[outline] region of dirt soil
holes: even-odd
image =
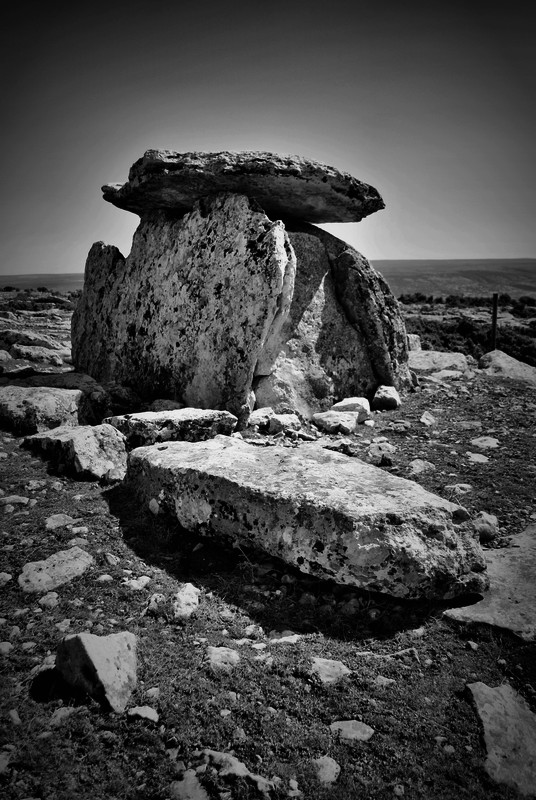
[[[1,513],[0,570],[13,576],[0,592],[0,638],[15,645],[1,660],[0,790],[5,800],[108,800],[112,798],[168,800],[171,786],[204,748],[233,752],[253,773],[281,779],[271,797],[301,796],[307,800],[368,800],[398,797],[440,800],[514,800],[517,791],[495,784],[484,771],[485,747],[466,683],[480,680],[493,687],[507,681],[536,709],[536,647],[489,626],[459,627],[442,619],[443,604],[398,602],[312,579],[261,553],[227,548],[181,531],[174,522],[147,514],[125,487],[103,487],[48,473],[46,464],[21,448],[18,438],[2,433],[0,466],[3,491],[37,500],[31,507],[19,506],[11,513]],[[474,378],[409,394],[400,410],[377,415],[375,428],[361,427],[358,435],[345,438],[347,451],[364,458],[372,438],[384,436],[397,449],[384,469],[409,478],[411,461],[419,457],[436,468],[411,477],[429,490],[462,503],[472,515],[482,510],[497,515],[502,533],[492,546],[507,546],[536,517],[535,466],[536,433],[534,388],[479,374]],[[124,630],[135,633],[139,648],[138,685],[128,706],[152,706],[159,714],[158,722],[109,713],[87,697],[76,697],[63,686],[40,678],[39,666],[52,658],[64,634],[88,631],[103,635]],[[73,538],[96,558],[96,567],[58,590],[57,607],[44,608],[16,582],[24,564],[65,549]],[[203,591],[198,612],[183,625],[145,612],[152,593],[174,594],[180,581],[190,581]],[[223,777],[210,767],[197,774],[210,799],[259,798],[256,786],[243,778]],[[342,661],[353,673],[335,685],[323,685],[311,675],[311,659],[316,656]],[[346,744],[330,732],[330,723],[347,719],[361,720],[375,730],[369,741]],[[233,646],[241,655],[240,664],[230,673],[213,672],[206,660],[207,646]],[[335,785],[321,786],[311,760],[326,754],[337,760],[342,770]],[[295,644],[269,644],[269,632],[287,629],[302,635]],[[45,519],[60,512],[77,519],[69,526],[47,531]],[[500,440],[498,449],[478,451],[469,442],[486,434]],[[147,587],[135,592],[123,580],[144,575],[151,579]],[[50,723],[53,713],[62,706],[74,711],[55,727]],[[460,498],[445,486],[468,483],[473,489]],[[470,463],[467,452],[485,452],[488,463]],[[426,409],[437,421],[430,428],[419,421]],[[243,636],[262,647],[232,645]],[[279,438],[273,446],[297,446],[293,441]],[[104,573],[113,578],[105,583],[95,580]],[[378,676],[395,681],[382,686]]]

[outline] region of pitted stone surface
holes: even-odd
[[[294,221],[285,225],[297,262],[293,296],[286,319],[267,340],[256,366],[254,387],[257,407],[270,406],[279,411],[291,408],[309,419],[315,412],[328,410],[337,397],[363,396],[374,392],[379,383],[395,384],[402,388],[410,383],[407,361],[407,342],[404,324],[396,301],[385,282],[362,255],[337,238],[320,229]]]
[[[99,480],[120,480],[125,476],[127,453],[126,455],[125,437],[116,428],[108,424],[94,426],[60,427],[48,432],[39,433],[25,439],[24,446],[42,455],[53,463],[56,467],[60,467],[80,479]]]
[[[303,157],[265,152],[201,152],[179,153],[167,150],[148,150],[130,169],[128,181],[124,184],[108,184],[103,187],[104,199],[123,209],[142,215],[157,209],[168,209],[179,215],[191,211],[197,200],[223,192],[242,194],[255,199],[274,218],[291,216],[308,222],[356,222],[385,206],[376,189],[337,169]]]
[[[26,433],[31,434],[61,426],[77,426],[79,422],[79,414],[82,403],[83,394],[80,390],[54,388],[26,387],[9,385],[0,388],[0,422],[13,429],[18,433]]]
[[[144,412],[107,418],[105,422],[111,424],[126,437],[129,448],[162,442],[171,441],[201,441],[222,434],[230,435],[236,427],[237,418],[228,412],[219,410],[191,408],[184,408],[176,410]]]
[[[171,443],[165,446],[135,449],[130,455],[127,479],[145,503],[158,496],[158,510],[173,512],[183,527],[257,546],[299,567],[301,571],[400,597],[452,597],[468,591],[481,591],[486,585],[482,553],[467,524],[453,525],[453,516],[459,507],[430,493],[413,482],[398,478],[364,463],[326,450],[312,444],[291,451],[277,448],[257,448],[236,439],[221,436],[203,443]]]
[[[113,380],[134,386],[138,391],[155,396],[170,394],[187,405],[205,408],[223,408],[241,415],[247,406],[255,366],[264,343],[280,313],[283,291],[290,291],[294,279],[295,259],[282,223],[272,221],[243,195],[220,195],[199,205],[182,219],[169,219],[164,213],[145,219],[137,230],[129,258],[125,260],[116,248],[94,244],[87,259],[84,294],[73,316],[73,363],[99,380]]]

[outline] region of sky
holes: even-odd
[[[506,3],[448,0],[361,0],[238,2],[99,0],[80,2],[18,0],[2,10],[3,93],[0,274],[80,272],[94,240],[117,245],[126,256],[139,219],[102,201],[101,184],[126,180],[129,167],[147,149],[162,148],[180,151],[262,150],[303,155],[337,167],[378,188],[387,208],[358,223],[325,226],[371,259],[536,258],[535,189],[536,33],[531,4],[512,0]]]

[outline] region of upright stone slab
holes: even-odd
[[[314,412],[329,409],[334,400],[350,396],[373,394],[379,384],[409,385],[406,333],[397,302],[386,283],[362,255],[341,240],[320,229],[293,221],[286,224],[288,236],[296,256],[296,276],[293,296],[288,315],[279,330],[266,341],[255,370],[254,388],[257,407],[270,406],[277,410],[289,407],[310,418]]]
[[[116,249],[94,244],[87,260],[84,292],[73,317],[73,362],[98,380],[113,380],[136,386],[140,392],[158,397],[170,394],[190,406],[226,409],[242,417],[247,405],[257,358],[285,302],[283,295],[291,293],[296,262],[282,223],[272,221],[245,196],[223,195],[197,205],[194,211],[178,220],[162,213],[146,218],[135,233],[131,255],[125,261]]]
[[[258,448],[229,437],[219,436],[204,443],[177,443],[136,449],[130,454],[127,481],[148,507],[171,511],[184,528],[258,547],[309,573],[347,584],[403,598],[452,597],[470,591],[481,592],[487,584],[482,553],[467,523],[453,524],[464,517],[461,508],[426,491],[417,484],[345,456],[324,450],[313,444],[290,450],[279,448]]]

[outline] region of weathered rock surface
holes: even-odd
[[[237,418],[228,412],[219,410],[191,408],[184,408],[179,410],[143,412],[107,418],[104,422],[113,426],[125,436],[129,448],[169,441],[202,441],[220,434],[225,435],[230,435],[236,427]]]
[[[157,509],[173,511],[182,527],[253,544],[299,567],[302,571],[360,587],[401,597],[451,597],[469,591],[481,591],[486,585],[483,557],[467,525],[453,525],[460,508],[422,489],[419,485],[314,445],[303,446],[297,451],[255,447],[229,437],[220,437],[201,443],[171,443],[166,446],[139,448],[130,454],[128,476],[133,488],[146,503],[157,502]]]
[[[396,384],[401,387],[409,385],[405,328],[396,301],[382,277],[372,268],[365,258],[342,241],[320,229],[293,221],[287,224],[287,233],[297,260],[294,289],[287,316],[272,337],[267,341],[255,370],[254,388],[257,407],[270,406],[277,411],[292,409],[309,418],[316,412],[329,409],[337,398],[369,395],[382,383]]]
[[[395,410],[401,406],[401,401],[399,393],[394,386],[387,386],[383,385],[378,387],[374,395],[372,403],[372,408],[375,410]]]
[[[24,439],[24,445],[51,461],[54,466],[82,480],[121,480],[125,477],[127,456],[124,434],[108,423],[95,426],[62,427],[46,432],[38,433]]]
[[[23,566],[23,570],[18,579],[19,584],[24,592],[48,592],[82,575],[94,562],[94,557],[76,545],[67,550],[60,551],[41,561],[29,562]]]
[[[523,363],[499,350],[495,350],[483,355],[479,361],[478,367],[491,376],[495,375],[520,380],[536,385],[536,367]]]
[[[67,636],[59,645],[56,658],[56,667],[69,684],[87,693],[99,702],[109,705],[113,711],[119,713],[125,710],[137,682],[136,636],[128,631],[101,637],[90,633],[84,633]]]
[[[409,384],[405,330],[396,302],[385,282],[358,253],[328,233],[307,224],[272,222],[257,205],[242,195],[221,195],[200,201],[192,212],[180,219],[156,212],[145,216],[135,235],[131,254],[126,261],[117,249],[97,242],[88,255],[84,293],[73,317],[73,363],[103,383],[112,379],[134,387],[147,397],[167,396],[193,407],[227,409],[242,419],[248,416],[256,395],[257,407],[271,405],[277,412],[296,411],[306,416],[329,407],[337,397],[372,393],[379,383]]]
[[[61,426],[75,426],[79,424],[79,414],[82,401],[82,391],[76,390],[35,387],[5,386],[0,388],[0,422],[18,433],[26,433],[30,434]]]
[[[254,371],[261,349],[285,303],[284,297],[292,286],[296,262],[281,222],[271,222],[262,211],[255,209],[245,197],[236,195],[219,196],[199,206],[183,219],[169,219],[163,214],[144,220],[135,234],[131,256],[125,261],[117,249],[98,243],[92,246],[86,266],[85,290],[73,317],[73,363],[97,379],[119,381],[149,395],[170,395],[190,406],[231,410],[241,416],[247,408]]]
[[[62,358],[56,351],[43,347],[20,345],[13,345],[10,350],[11,356],[16,359],[24,359],[35,362],[39,364],[52,364],[55,366],[62,366],[63,362]]]
[[[433,372],[440,370],[456,370],[460,372],[465,372],[468,368],[468,364],[466,356],[461,353],[426,350],[410,350],[408,356],[408,361],[410,369],[415,371],[424,373]]]
[[[523,697],[507,684],[492,688],[481,682],[467,684],[477,708],[477,712],[483,726],[487,757],[484,766],[491,778],[497,782],[514,788],[523,796],[536,797],[536,717]]]
[[[142,215],[155,209],[167,209],[179,215],[191,211],[196,201],[224,192],[243,194],[254,199],[273,217],[292,217],[311,222],[356,222],[374,212],[384,208],[384,203],[376,189],[332,167],[303,157],[265,152],[202,152],[182,153],[166,150],[148,150],[130,169],[128,181],[124,184],[108,184],[103,187],[104,199],[120,208]]]
[[[536,523],[516,536],[512,547],[484,551],[490,582],[490,588],[483,599],[474,605],[449,609],[443,613],[447,618],[464,623],[483,623],[508,630],[528,641],[536,641],[536,583],[534,579],[536,572]]]
[[[13,329],[0,329],[0,348],[10,350],[13,345],[20,345],[24,346],[46,348],[52,350],[61,350],[61,345],[49,336],[37,333],[31,330]]]

